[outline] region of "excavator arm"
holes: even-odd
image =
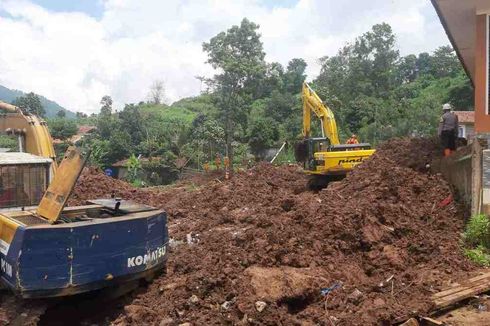
[[[56,156],[51,136],[48,129],[46,122],[37,116],[25,112],[20,108],[16,106],[0,101],[0,134],[15,135],[19,140],[19,151],[28,153],[42,157],[53,159],[52,167],[54,173],[57,167],[56,162]]]
[[[334,115],[332,111],[328,106],[324,104],[314,90],[305,82],[302,89],[303,111],[303,134],[304,138],[311,138],[311,111],[320,119],[323,137],[327,137],[332,145],[338,145],[340,144],[337,127]]]

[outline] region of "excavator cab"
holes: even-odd
[[[38,205],[51,179],[50,171],[52,160],[27,153],[8,153],[0,153],[0,210],[7,209],[23,208]]]
[[[322,161],[315,159],[314,153],[320,152],[327,151],[330,146],[330,142],[328,138],[324,137],[317,138],[310,138],[305,140],[306,158],[304,161],[305,167],[304,165],[305,170],[316,171],[317,166],[323,165]]]

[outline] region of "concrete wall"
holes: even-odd
[[[481,193],[481,198],[480,198],[482,205],[481,209],[484,214],[490,215],[490,149],[484,149],[482,153],[482,165],[481,172],[482,176]]]
[[[488,206],[490,214],[490,150],[486,150],[486,141],[481,139],[476,139],[473,143],[465,147],[459,148],[457,152],[450,156],[442,159],[438,162],[434,162],[434,170],[441,173],[450,184],[457,190],[458,194],[471,210],[472,215],[480,213]],[[483,185],[486,181],[488,185],[488,190],[485,199],[488,199],[488,203],[483,201],[484,190]],[[484,168],[483,156],[487,157],[488,170]]]
[[[440,171],[444,177],[458,192],[464,202],[469,206],[471,205],[472,197],[472,191],[471,191],[473,182],[472,177],[472,145],[468,145],[467,147],[461,148],[454,154],[449,157],[442,159],[440,163]]]

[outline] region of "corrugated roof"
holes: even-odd
[[[0,153],[0,165],[7,165],[30,164],[51,164],[52,162],[51,158],[46,158],[34,155],[28,153],[14,152],[9,152],[5,153]]]
[[[475,119],[474,115],[474,111],[454,111],[454,112],[458,117],[459,123],[474,123]]]

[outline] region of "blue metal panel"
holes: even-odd
[[[74,239],[76,240],[73,247],[73,280],[74,284],[79,285],[88,283],[98,280],[104,280],[109,274],[114,277],[121,276],[127,273],[127,258],[137,254],[146,250],[146,245],[147,219],[139,219],[94,226],[90,226],[74,229]]]
[[[109,285],[113,279],[124,280],[140,277],[144,277],[144,272],[162,265],[166,258],[168,241],[168,232],[166,224],[166,214],[162,213],[145,218],[137,218],[131,219],[126,216],[118,220],[112,218],[95,222],[74,223],[68,227],[57,227],[27,228],[19,227],[9,250],[8,259],[12,266],[18,266],[18,273],[13,272],[11,278],[1,277],[24,296],[34,296],[71,294]]]
[[[24,240],[22,246],[22,251],[18,260],[19,266],[19,284],[24,290],[47,289],[51,289],[67,287],[70,282],[70,276],[71,262],[70,258],[71,238],[71,233],[69,228],[55,228],[33,229],[26,228],[24,236]]]

